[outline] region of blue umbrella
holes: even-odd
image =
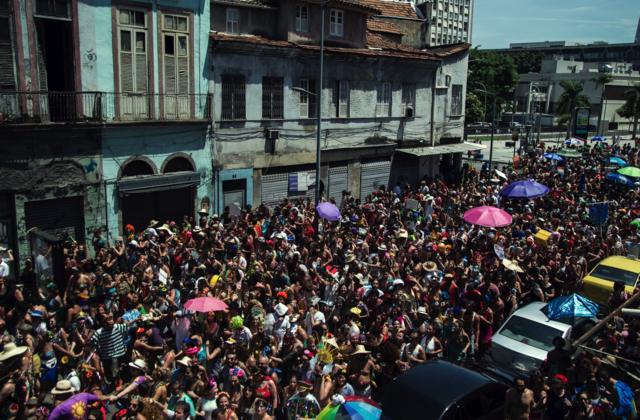
[[[603,136],[598,135],[593,137],[592,136],[592,141],[595,142],[606,142],[606,138]]]
[[[546,153],[542,156],[544,156],[544,158],[551,160],[560,161],[564,160],[564,158],[556,153]]]
[[[623,175],[615,173],[610,173],[606,175],[606,179],[613,182],[630,187],[635,187],[636,185],[634,181]]]
[[[583,318],[589,318],[597,316],[599,309],[599,305],[587,298],[579,294],[573,293],[574,294],[558,297],[552,300],[546,305],[544,309],[548,318],[552,320]]]
[[[623,166],[627,165],[627,162],[623,159],[619,157],[615,156],[611,156],[604,159],[605,163],[607,163],[619,166]]]
[[[549,191],[548,187],[533,180],[523,180],[511,183],[500,191],[500,195],[506,198],[515,199],[531,199],[540,197],[546,195]]]

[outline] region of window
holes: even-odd
[[[388,82],[382,82],[377,89],[377,95],[376,108],[375,113],[376,117],[386,117],[390,116],[391,104],[391,84]]]
[[[344,32],[344,11],[336,9],[331,9],[330,14],[330,36],[342,37]]]
[[[313,95],[309,95],[309,93],[316,94],[316,84],[315,80],[305,79],[301,79],[299,82],[299,90],[300,118],[312,118],[316,117],[316,97]]]
[[[295,30],[298,32],[308,32],[309,28],[308,13],[308,6],[297,5],[296,7]]]
[[[262,119],[283,119],[283,77],[263,77],[262,82]]]
[[[35,5],[35,15],[38,16],[50,17],[62,19],[71,19],[70,6],[70,2],[67,0],[36,0]]]
[[[7,9],[2,10],[3,5],[0,1],[0,58],[0,84],[0,90],[15,90],[15,74],[14,63],[12,59],[13,55],[12,29],[12,22],[9,16],[7,3]]]
[[[163,54],[162,59],[164,82],[164,93],[171,94],[189,94],[190,76],[189,65],[190,61],[189,54],[189,32],[188,17],[177,15],[163,15]]]
[[[454,84],[453,83],[452,88],[451,114],[454,116],[458,116],[462,115],[463,109],[463,86]]]
[[[345,80],[336,80],[334,84],[333,95],[332,100],[334,107],[335,111],[333,116],[340,118],[349,118],[349,100],[350,92],[349,81]]]
[[[222,98],[221,107],[222,105],[221,118],[223,120],[245,120],[245,99],[246,94],[245,89],[245,77],[241,75],[222,75],[221,79],[222,85],[221,92]]]
[[[226,8],[226,32],[233,34],[239,34],[239,10],[234,8]]]
[[[554,348],[552,342],[555,337],[563,336],[563,331],[529,319],[518,316],[512,316],[504,326],[500,332],[500,334],[524,344],[531,346],[544,351],[548,351]]]
[[[402,84],[402,116],[409,116],[408,110],[411,109],[410,114],[415,117],[415,102],[416,88],[415,84],[407,83]]]
[[[147,45],[147,25],[145,12],[134,10],[119,10],[118,17],[119,80],[120,84],[120,91],[124,93],[141,93],[146,92],[148,88]]]

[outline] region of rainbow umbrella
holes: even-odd
[[[350,396],[334,395],[329,404],[317,415],[316,420],[376,420],[380,419],[382,411],[378,404],[368,398],[356,396]]]

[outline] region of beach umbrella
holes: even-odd
[[[565,150],[564,148],[559,150],[557,154],[565,158],[578,158],[582,156],[582,154],[576,150],[566,149]]]
[[[316,208],[319,216],[324,219],[330,221],[336,221],[340,220],[340,210],[333,203],[327,202],[323,202],[318,204]]]
[[[500,178],[504,179],[506,182],[508,179],[507,175],[503,172],[497,169],[494,169],[495,174]]]
[[[640,176],[640,168],[635,167],[631,166],[627,166],[627,167],[622,168],[617,171],[620,174],[628,177],[639,178]]]
[[[204,313],[220,311],[227,309],[227,304],[221,300],[216,298],[210,297],[200,297],[189,300],[185,303],[184,308],[189,311],[196,312],[202,312]]]
[[[487,227],[502,227],[507,226],[512,223],[512,216],[504,210],[491,206],[482,206],[480,207],[472,208],[464,213],[463,218],[466,222],[476,225]]]
[[[593,137],[592,138],[592,142],[606,142],[606,138],[603,136],[598,135]]]
[[[564,144],[570,146],[584,146],[585,144],[585,140],[579,138],[573,137],[565,139]]]
[[[540,197],[546,195],[549,191],[548,187],[533,180],[523,180],[511,183],[500,191],[500,195],[506,198],[513,199],[531,199]]]
[[[574,292],[573,294],[562,296],[555,298],[548,303],[544,309],[545,312],[548,318],[552,320],[584,318],[589,318],[597,316],[599,309],[599,305],[587,298]]]
[[[627,177],[623,175],[614,173],[610,173],[606,175],[606,179],[612,182],[613,182],[630,187],[634,187],[635,185],[634,181]]]
[[[376,420],[380,419],[382,411],[377,403],[367,398],[358,396],[350,396],[334,395],[328,405],[316,416],[316,420]]]
[[[542,156],[545,156],[543,157],[550,160],[561,161],[565,159],[557,153],[546,153]]]
[[[619,166],[623,166],[627,165],[627,162],[623,159],[619,157],[615,156],[611,156],[604,159],[605,164],[606,163],[615,165]]]

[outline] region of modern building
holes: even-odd
[[[188,0],[177,3],[171,0],[125,2],[70,0],[23,2],[2,0],[0,10],[0,172],[0,218],[7,245],[17,250],[21,260],[47,250],[63,232],[75,240],[89,244],[96,232],[110,242],[123,233],[125,224],[132,224],[139,230],[145,228],[151,219],[173,220],[188,216],[195,217],[197,208],[210,207],[212,194],[211,185],[210,99],[205,72],[209,39],[209,3],[205,0]]]
[[[638,23],[635,38],[635,42],[636,44],[640,44],[640,16],[638,19]]]
[[[518,111],[528,114],[555,114],[563,91],[561,82],[568,80],[579,82],[583,84],[583,94],[589,99],[591,118],[594,132],[600,115],[601,127],[600,131],[606,134],[609,130],[616,131],[628,131],[631,127],[632,121],[620,117],[616,111],[625,103],[625,92],[636,83],[640,83],[640,74],[630,63],[610,62],[586,62],[560,59],[554,60],[542,60],[541,71],[537,73],[520,74],[516,91]],[[611,76],[612,80],[604,86],[597,80],[603,73]]]
[[[315,183],[317,94],[322,90],[321,171],[321,188],[323,195],[340,201],[344,189],[363,199],[377,188],[401,181],[416,182],[422,177],[451,173],[462,152],[473,146],[462,143],[468,44],[430,50],[421,50],[402,44],[404,33],[387,13],[398,14],[378,5],[397,2],[337,0],[330,1],[324,9],[325,27],[324,81],[319,81],[319,44],[323,13],[318,2],[288,0],[277,2],[238,0],[212,0],[211,5],[211,60],[214,64],[210,77],[214,86],[214,162],[217,208],[277,203],[284,198],[312,197]],[[438,144],[455,143],[450,149],[439,149]],[[428,146],[419,151],[408,146]]]
[[[417,2],[418,8],[425,16],[427,24],[425,29],[424,40],[426,45],[431,46],[435,46],[459,43],[472,43],[472,37],[474,6],[475,0],[425,0]]]

